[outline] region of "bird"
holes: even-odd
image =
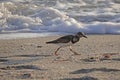
[[[66,35],[55,40],[49,41],[45,43],[48,44],[55,44],[60,46],[55,50],[54,54],[57,56],[58,55],[58,51],[62,48],[69,46],[70,51],[76,55],[81,55],[79,54],[72,49],[72,45],[76,43],[80,40],[81,37],[87,38],[87,36],[82,32],[77,32],[76,34],[72,35]]]

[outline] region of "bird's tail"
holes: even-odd
[[[52,43],[51,40],[50,42],[46,42],[46,44],[48,44]]]
[[[45,43],[47,44],[56,43],[58,42],[55,40],[51,41]]]

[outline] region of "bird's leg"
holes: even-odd
[[[57,48],[57,49],[54,54],[57,56],[59,55],[57,53],[58,51],[61,47]]]
[[[78,52],[73,51],[71,45],[69,48],[71,52],[75,54],[76,55],[82,55],[77,53]]]

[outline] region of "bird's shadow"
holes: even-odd
[[[7,62],[9,60],[7,59],[0,59],[0,62]]]
[[[98,78],[96,78],[88,76],[83,76],[85,77],[77,78],[69,78],[59,79],[62,80],[98,80]]]
[[[36,57],[38,58],[34,57],[36,58],[26,59],[22,59],[18,60],[14,59],[8,59],[7,61],[0,63],[3,65],[14,65],[23,64],[30,63],[41,59],[43,58],[40,58]]]
[[[0,68],[2,70],[20,70],[24,69],[37,70],[48,70],[46,69],[42,69],[36,66],[32,65],[21,65],[17,66],[8,66]]]
[[[52,55],[47,55],[41,54],[43,55],[39,55],[35,54],[37,55],[33,54],[28,54],[30,55],[14,55],[10,56],[0,57],[0,58],[4,58],[17,57],[48,57]]]
[[[120,61],[120,58],[107,59],[103,59],[105,58],[99,60],[102,61]],[[87,62],[95,62],[97,61],[93,59],[89,59],[85,58],[87,59],[81,59],[82,61]]]
[[[120,58],[113,58],[112,60],[116,61],[120,61]]]
[[[44,57],[48,57],[52,55],[47,55],[41,54],[43,55],[39,55],[35,54],[37,55],[33,54],[28,54],[30,55],[14,55],[2,57],[0,57],[0,64],[11,65],[21,64],[28,63],[39,60],[43,59]],[[20,58],[24,57],[24,59],[9,59],[13,57],[17,57],[15,58],[20,57]]]
[[[69,73],[72,74],[81,74],[93,72],[97,71],[108,72],[116,72],[120,71],[120,69],[113,69],[101,68],[93,68],[89,69],[82,69],[71,72]]]

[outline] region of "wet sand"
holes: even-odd
[[[74,50],[82,55],[74,55],[70,52],[69,47],[67,47],[60,49],[58,57],[53,54],[57,47],[59,46],[52,44],[46,44],[45,42],[56,39],[57,38],[61,36],[45,37],[34,38],[24,39],[18,39],[4,40],[0,40],[0,80],[119,80],[120,78],[120,35],[88,35],[88,39],[83,38],[76,44],[72,46],[73,50]],[[111,57],[106,57],[109,53]],[[66,61],[61,61],[64,59]]]

